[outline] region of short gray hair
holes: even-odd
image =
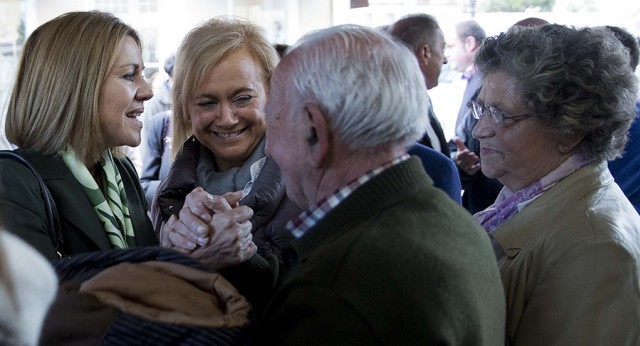
[[[420,138],[426,130],[427,124],[428,97],[424,89],[424,80],[414,56],[406,47],[396,42],[389,36],[374,29],[355,25],[341,25],[308,34],[301,39],[286,54],[302,62],[290,65],[295,88],[304,102],[316,102],[328,116],[332,128],[342,141],[352,150],[373,148],[380,146],[401,144],[407,146],[412,144]]]
[[[497,36],[487,38],[476,55],[476,64],[485,74],[502,71],[514,77],[523,86],[522,101],[529,115],[537,118],[558,137],[585,134],[579,146],[587,158],[597,160],[611,160],[620,155],[627,140],[628,129],[636,114],[637,80],[629,68],[629,59],[622,45],[607,28],[574,28],[553,24],[533,28],[516,26]]]

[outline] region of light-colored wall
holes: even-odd
[[[192,28],[205,20],[218,15],[236,15],[245,17],[264,27],[271,42],[292,44],[305,33],[338,24],[350,23],[372,26],[388,25],[407,13],[423,12],[436,15],[445,33],[457,22],[471,17],[464,7],[468,0],[369,0],[371,7],[351,9],[349,0],[159,0],[159,11],[155,13],[141,13],[137,6],[139,0],[129,0],[129,13],[117,15],[140,32],[143,40],[145,63],[150,71],[163,71],[161,67],[165,58],[177,48],[185,34]],[[525,16],[537,16],[553,22],[574,25],[615,25],[623,27],[636,35],[640,34],[640,6],[636,0],[620,0],[626,6],[614,6],[598,13],[575,13],[563,12],[567,2],[574,2],[579,0],[557,1],[556,11],[551,13],[478,13],[475,19],[493,36]],[[95,8],[96,0],[0,0],[0,42],[16,33],[20,18],[24,18],[27,34],[46,21],[67,11],[90,10]],[[452,133],[452,125],[459,106],[459,87],[450,81],[442,83],[431,91],[437,113],[448,133]],[[0,56],[0,110],[4,115],[4,100],[11,89],[17,56]],[[609,0],[597,0],[596,3],[605,3]],[[0,148],[2,136],[0,132]]]

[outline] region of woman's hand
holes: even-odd
[[[216,269],[243,262],[252,256],[256,250],[256,246],[252,243],[251,224],[249,220],[253,215],[253,211],[247,207],[239,207],[238,202],[242,196],[242,191],[231,192],[221,196],[213,196],[199,187],[187,195],[184,205],[179,214],[179,219],[173,215],[162,228],[161,237],[161,245],[185,253],[190,254]]]

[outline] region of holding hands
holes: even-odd
[[[227,193],[222,196],[215,196],[204,191],[201,187],[197,187],[186,197],[184,206],[179,213],[179,219],[172,215],[162,229],[160,237],[161,246],[174,249],[177,251],[189,254],[215,269],[221,269],[230,265],[242,263],[251,257],[257,250],[256,246],[252,241],[252,225],[249,220],[253,215],[252,208],[237,205],[242,195],[241,191]]]

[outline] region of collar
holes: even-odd
[[[475,74],[477,70],[476,66],[477,65],[473,64],[467,68],[462,74],[461,79],[469,81]]]
[[[528,208],[524,208],[520,216],[505,221],[501,226],[490,233],[507,256],[512,258],[516,256],[525,245],[531,237],[538,236],[542,237],[550,231],[545,225],[566,216],[568,208],[558,208],[559,205],[570,206],[569,209],[578,208],[578,200],[588,191],[592,191],[614,182],[613,178],[609,172],[606,161],[597,163],[591,162],[560,181],[538,198],[530,203]]]
[[[338,189],[332,194],[322,199],[303,212],[299,216],[288,222],[285,228],[291,232],[296,238],[300,238],[319,221],[327,215],[330,211],[334,209],[354,191],[361,186],[385,170],[406,160],[411,156],[405,154],[390,161],[378,167],[351,181],[344,186]]]

